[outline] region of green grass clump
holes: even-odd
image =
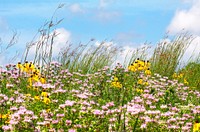
[[[197,89],[200,90],[200,63],[196,62],[192,62],[188,63],[184,68],[182,68],[179,72],[183,74],[183,76],[188,82],[188,84],[189,86]]]

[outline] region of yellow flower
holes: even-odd
[[[128,70],[134,72],[138,71],[137,70],[135,66],[132,65],[128,67]]]
[[[116,77],[114,77],[114,81],[118,81],[118,78]]]
[[[193,128],[193,132],[196,132],[200,130],[200,123],[194,123]]]
[[[122,86],[122,84],[120,82],[114,81],[110,84],[112,84],[112,86],[119,88],[123,87]]]
[[[137,87],[136,92],[141,93],[143,93],[143,90],[138,88]]]
[[[47,92],[43,92],[42,91],[41,96],[46,97],[48,96],[48,93]]]
[[[184,76],[183,75],[182,73],[178,75],[178,79],[180,79]]]
[[[21,62],[17,62],[19,63],[15,66],[22,71],[23,71],[23,64],[22,66]]]
[[[139,60],[138,62],[142,68],[143,67],[145,66],[145,61]]]
[[[33,73],[37,74],[35,75],[40,75],[40,68],[35,68],[33,71]]]
[[[28,77],[29,86],[31,87],[33,83],[31,76],[29,79]]]
[[[172,77],[175,79],[178,77],[177,73],[174,73]]]
[[[38,87],[33,87],[33,90],[38,91],[39,91]]]
[[[144,67],[140,66],[138,68],[139,72],[140,71],[144,70]]]
[[[26,97],[31,97],[31,94],[25,94]]]
[[[34,82],[38,82],[39,80],[39,76],[38,75],[34,75],[31,77]]]
[[[0,119],[4,119],[8,117],[7,116],[6,114],[2,114],[2,116],[0,113]]]
[[[46,109],[46,112],[49,113],[50,111],[50,109]]]
[[[49,98],[48,97],[44,97],[43,101],[45,104],[49,104],[51,102]]]
[[[190,83],[184,78],[184,84],[187,85]]]
[[[151,65],[151,64],[148,59],[145,63],[145,66],[149,68]]]
[[[29,73],[32,73],[35,69],[35,67],[33,63],[31,62],[30,61],[28,68]]]
[[[151,75],[151,70],[150,72],[149,67],[146,71],[145,69],[145,74],[147,75]]]
[[[143,84],[143,80],[141,79],[139,79],[137,83],[141,85]]]
[[[23,65],[24,72],[28,73],[29,69],[29,64],[27,60]]]
[[[38,96],[34,96],[34,99],[38,101],[40,100],[40,97]]]
[[[6,124],[10,124],[10,120],[6,120],[5,122]]]
[[[142,84],[148,86],[150,84],[147,82],[145,82]]]

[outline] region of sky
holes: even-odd
[[[64,19],[57,27],[56,31],[60,33],[60,34],[56,40],[56,44],[54,48],[56,54],[64,45],[67,40],[75,45],[81,42],[86,43],[91,39],[95,39],[95,45],[105,40],[116,45],[124,47],[125,51],[137,48],[147,42],[154,45],[162,40],[167,34],[173,36],[183,31],[187,31],[196,37],[193,45],[188,48],[187,54],[191,53],[196,43],[196,49],[200,48],[199,41],[200,43],[200,0],[0,0],[0,33],[1,43],[3,47],[0,56],[0,65],[10,63],[8,58],[13,55],[18,51],[19,53],[23,52],[27,43],[31,41],[38,30],[46,21],[50,20],[55,10],[59,4],[65,4],[64,7],[58,10],[55,15],[55,20]],[[17,32],[17,42],[9,51],[5,51],[5,46],[10,40],[12,38],[13,32]],[[19,56],[16,61],[20,58]]]

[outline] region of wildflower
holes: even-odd
[[[114,81],[111,83],[113,87],[120,88],[122,88],[122,84],[119,82]]]
[[[193,132],[196,132],[200,130],[200,123],[194,123],[193,128]]]
[[[145,64],[146,67],[150,67],[151,65],[151,64],[148,59]]]
[[[28,66],[28,72],[31,73],[35,70],[35,67],[33,63],[31,61]]]
[[[39,76],[37,74],[33,74],[31,77],[34,82],[38,82],[39,80]]]
[[[6,114],[0,114],[0,119],[4,119],[7,118]]]
[[[21,62],[17,62],[19,63],[15,66],[20,70],[23,71],[23,64],[22,66]]]
[[[114,77],[114,81],[118,81],[118,78],[116,77]]]
[[[15,86],[13,84],[7,83],[6,86],[6,88],[13,88]]]
[[[26,61],[23,65],[23,71],[27,73],[28,73],[29,69],[28,71],[29,65],[28,61]]]
[[[181,79],[183,76],[183,74],[181,73],[176,77],[179,79]]]
[[[143,90],[138,88],[136,90],[137,93],[143,93]]]
[[[31,94],[25,94],[26,97],[31,97]]]
[[[50,111],[50,109],[46,109],[46,112],[49,113]]]
[[[34,99],[38,101],[40,100],[40,97],[38,96],[34,96]]]
[[[177,73],[175,73],[171,76],[175,79],[178,77]]]
[[[128,67],[128,70],[134,72],[138,71],[137,70],[135,66],[132,65]]]
[[[141,79],[139,79],[137,83],[141,85],[143,85],[143,80]]]
[[[75,102],[74,101],[66,100],[65,103],[66,106],[73,106]]]
[[[190,83],[184,78],[184,84],[187,85]]]
[[[36,75],[40,75],[40,68],[39,67],[34,69],[33,68],[33,73],[38,74]]]
[[[31,86],[31,88],[33,83],[32,79],[33,78],[28,78],[29,86]]]
[[[38,91],[39,91],[38,87],[33,87],[33,90]]]
[[[72,124],[72,121],[70,120],[66,120],[66,124],[67,126]]]
[[[74,129],[69,129],[68,132],[76,132],[76,130]]]
[[[146,124],[142,124],[140,128],[143,129],[144,129],[148,126]]]
[[[49,104],[51,102],[48,96],[46,97],[44,97],[43,101],[45,104]]]
[[[149,68],[146,70],[145,71],[146,76],[147,75],[151,75],[151,72]]]
[[[41,93],[41,96],[46,97],[48,96],[48,93],[44,91]]]
[[[46,82],[45,78],[43,76],[40,78],[40,82],[43,84],[47,83]]]

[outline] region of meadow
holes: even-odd
[[[192,61],[187,62],[184,66],[180,67],[182,57],[191,43],[192,37],[186,34],[183,34],[176,37],[169,43],[163,42],[158,43],[151,56],[147,58],[147,49],[143,48],[128,53],[132,57],[127,57],[122,64],[114,64],[116,57],[120,52],[120,47],[111,45],[106,47],[103,41],[98,47],[91,44],[79,45],[76,47],[69,45],[62,50],[57,58],[53,58],[52,53],[53,39],[57,34],[50,34],[54,25],[61,23],[59,21],[52,25],[52,20],[44,26],[40,33],[42,39],[30,43],[27,47],[21,61],[15,64],[8,64],[0,70],[0,131],[25,132],[62,132],[66,131],[71,132],[163,132],[187,132],[191,131],[195,132],[200,130],[200,77],[200,68],[199,57]],[[32,61],[27,61],[30,48],[33,45],[37,47]],[[91,39],[90,43],[95,41]]]

